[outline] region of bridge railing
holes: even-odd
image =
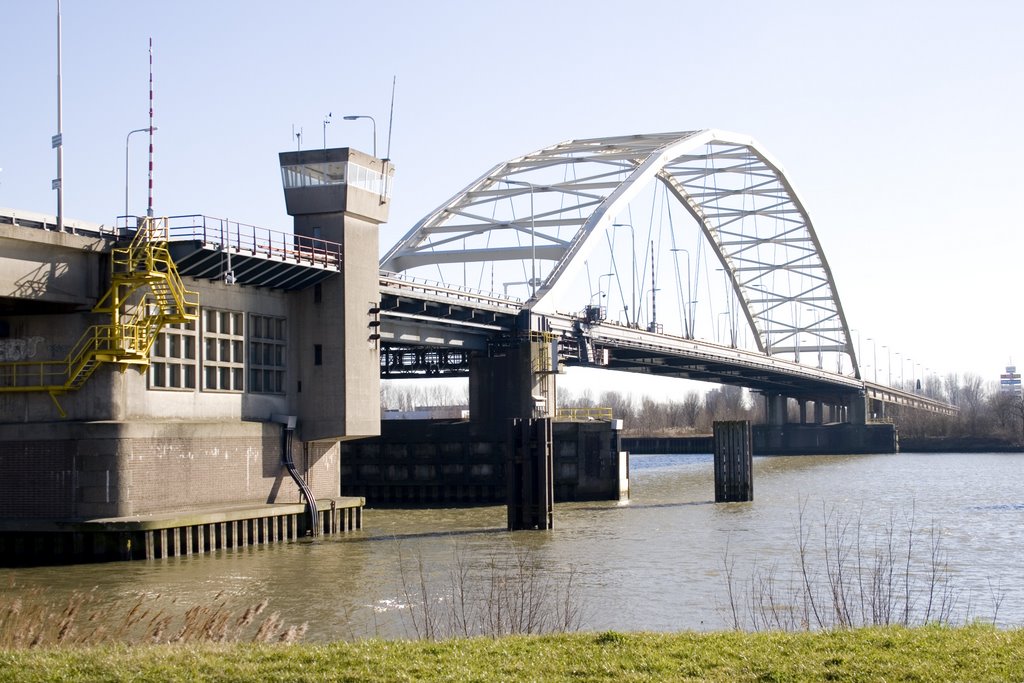
[[[513,311],[519,311],[522,307],[522,301],[514,297],[499,297],[490,292],[459,285],[452,285],[416,277],[403,273],[379,270],[381,285],[435,295],[446,299],[459,300],[476,304],[484,304],[494,307],[504,308]]]
[[[226,219],[197,214],[168,216],[168,240],[172,242],[192,241],[216,248],[244,254],[262,256],[276,260],[288,261],[336,269],[340,268],[342,260],[342,246],[338,243],[288,232],[267,229]],[[130,216],[123,226],[119,223],[119,231],[122,236],[127,236],[136,229]]]
[[[613,418],[613,409],[610,407],[561,407],[556,408],[555,421],[611,421]]]

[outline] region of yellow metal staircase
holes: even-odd
[[[199,294],[186,289],[168,251],[168,219],[145,218],[128,246],[118,247],[112,250],[110,287],[92,311],[111,314],[111,323],[89,327],[63,360],[0,362],[0,392],[48,392],[62,415],[66,416],[56,399],[56,395],[81,388],[100,364],[106,362],[118,364],[125,368],[130,365],[148,366],[151,348],[164,324],[188,323],[198,318]]]

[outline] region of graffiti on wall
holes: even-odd
[[[0,339],[0,362],[14,362],[30,360],[36,356],[37,350],[40,344],[44,342],[44,337],[38,336],[9,339]]]

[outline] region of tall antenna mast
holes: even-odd
[[[149,41],[149,145],[149,169],[148,184],[149,188],[148,201],[147,216],[151,218],[154,216],[153,207],[153,185],[154,155],[153,132],[154,132],[153,81],[153,60],[152,39],[150,36]]]
[[[397,77],[393,75],[393,82],[391,102],[389,117],[386,158],[390,160],[391,156],[390,153],[391,135],[393,123],[393,118],[395,94],[395,90]]]
[[[57,179],[51,184],[57,192],[57,230],[63,233],[63,181],[62,128],[62,107],[61,52],[61,2],[57,0],[57,133],[52,139],[52,146],[57,149]]]

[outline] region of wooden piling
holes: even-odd
[[[713,424],[714,444],[715,502],[748,502],[753,500],[752,437],[750,421],[719,421]]]

